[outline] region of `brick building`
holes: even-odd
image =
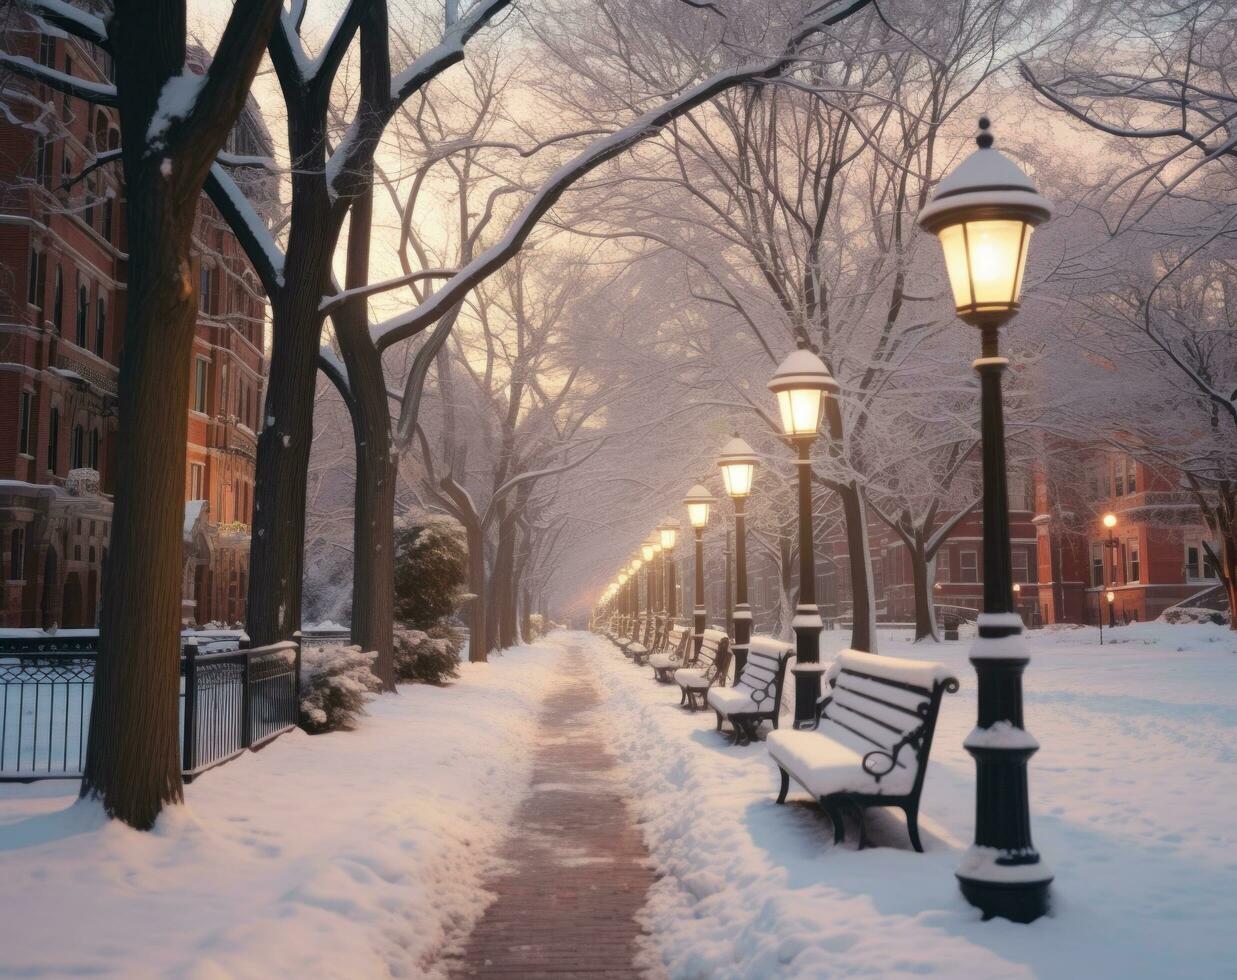
[[[10,76],[1,95],[18,124],[0,116],[0,562],[0,626],[90,626],[96,622],[110,523],[115,454],[117,387],[125,314],[126,245],[120,163],[91,167],[100,152],[119,146],[117,113]],[[184,620],[241,620],[244,616],[255,454],[264,376],[266,303],[256,278],[217,212],[203,198],[194,228],[201,299],[192,362],[183,367],[192,374],[186,478]],[[112,69],[106,53],[76,39],[38,30],[36,22],[20,14],[7,24],[5,49],[85,80],[106,82]],[[231,137],[229,148],[242,154],[270,156],[270,141],[255,106],[248,107]],[[246,188],[261,206],[274,199],[274,188],[265,179]]]

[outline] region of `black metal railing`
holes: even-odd
[[[238,649],[237,643],[192,641],[181,652],[180,733],[183,772],[186,781],[251,749],[256,749],[297,725],[299,712],[300,646],[295,640],[252,649]],[[97,651],[81,637],[6,638],[0,646],[0,782],[80,777],[86,754]],[[53,649],[58,643],[71,649]]]

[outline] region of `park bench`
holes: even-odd
[[[724,685],[730,661],[729,639],[724,631],[713,629],[705,629],[700,649],[685,666],[674,671],[674,679],[681,689],[681,704],[693,711],[705,709],[707,691],[715,685]],[[694,636],[688,639],[687,651],[689,656],[694,642]]]
[[[651,656],[647,662],[653,668],[654,678],[661,683],[670,683],[673,679],[674,672],[683,665],[684,655],[692,636],[691,632],[686,626],[672,625],[665,633],[665,637],[661,651]]]
[[[639,666],[643,666],[648,663],[650,657],[661,652],[665,642],[666,635],[665,624],[661,616],[650,617],[649,628],[645,630],[644,650],[637,650],[633,652],[632,660]]]
[[[645,617],[639,616],[633,619],[628,632],[619,642],[620,647],[625,656],[634,660],[638,654],[645,654],[647,649],[641,640],[644,630]]]
[[[862,810],[876,805],[903,809],[911,842],[916,851],[923,852],[917,824],[919,802],[942,694],[957,692],[959,684],[944,664],[880,656],[847,650],[828,668],[828,692],[818,703],[812,728],[771,732],[765,743],[782,776],[778,803],[784,803],[792,778],[812,795],[833,823],[835,844],[844,841],[842,810],[851,810],[858,818],[861,849],[866,842]]]
[[[787,662],[795,653],[794,645],[765,636],[755,636],[750,641],[748,658],[741,675],[731,687],[714,687],[707,691],[707,701],[717,714],[717,730],[721,732],[723,720],[728,720],[732,728],[732,744],[748,744],[755,739],[762,721],[770,721],[775,730],[778,726],[782,693]]]

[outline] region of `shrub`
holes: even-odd
[[[395,566],[394,589],[395,618],[399,623],[424,632],[438,625],[442,619],[452,614],[461,601],[467,576],[467,547],[463,530],[457,522],[441,518],[426,518],[418,522],[402,522],[395,530]]]
[[[300,726],[311,734],[353,729],[371,693],[379,689],[380,683],[371,668],[377,653],[363,651],[357,646],[305,646],[302,652]]]
[[[534,613],[529,615],[528,620],[528,634],[524,639],[528,642],[533,641],[546,634],[547,630],[547,626],[545,618],[540,614]]]
[[[459,654],[463,643],[458,631],[441,624],[432,627],[427,631],[413,629],[396,630],[394,638],[395,671],[398,680],[439,685],[459,676]]]
[[[1226,612],[1203,607],[1170,607],[1160,616],[1161,620],[1173,624],[1208,623],[1220,625],[1229,622]]]

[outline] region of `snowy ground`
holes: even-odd
[[[1103,649],[1094,630],[1032,633],[1033,658],[1026,677],[1026,724],[1043,746],[1030,765],[1036,846],[1056,873],[1053,916],[1030,926],[981,921],[958,894],[953,873],[973,826],[973,763],[960,746],[975,719],[975,685],[964,642],[917,648],[895,634],[881,634],[882,653],[943,660],[955,668],[963,692],[945,699],[920,813],[927,854],[911,852],[899,812],[876,812],[868,820],[875,839],[890,846],[857,852],[852,841],[835,849],[827,821],[798,794],[799,805],[776,806],[776,775],[763,747],[729,748],[713,730],[713,714],[688,714],[677,707],[678,690],[655,685],[603,640],[591,639],[609,696],[604,704],[652,855],[663,873],[645,913],[654,940],[647,954],[675,977],[802,977],[938,975],[952,977],[1237,977],[1237,820],[1237,637],[1222,628],[1149,624],[1107,630]],[[824,634],[823,648],[844,646],[846,633]]]
[[[444,689],[413,685],[375,702],[358,731],[311,737],[296,731],[203,777],[186,789],[187,804],[164,812],[152,834],[140,834],[104,820],[96,804],[74,802],[76,783],[0,784],[0,976],[104,975],[218,977],[433,975],[444,944],[461,939],[488,901],[479,886],[531,775],[526,743],[561,649],[551,646],[513,650],[488,665],[464,665],[461,680]]]

